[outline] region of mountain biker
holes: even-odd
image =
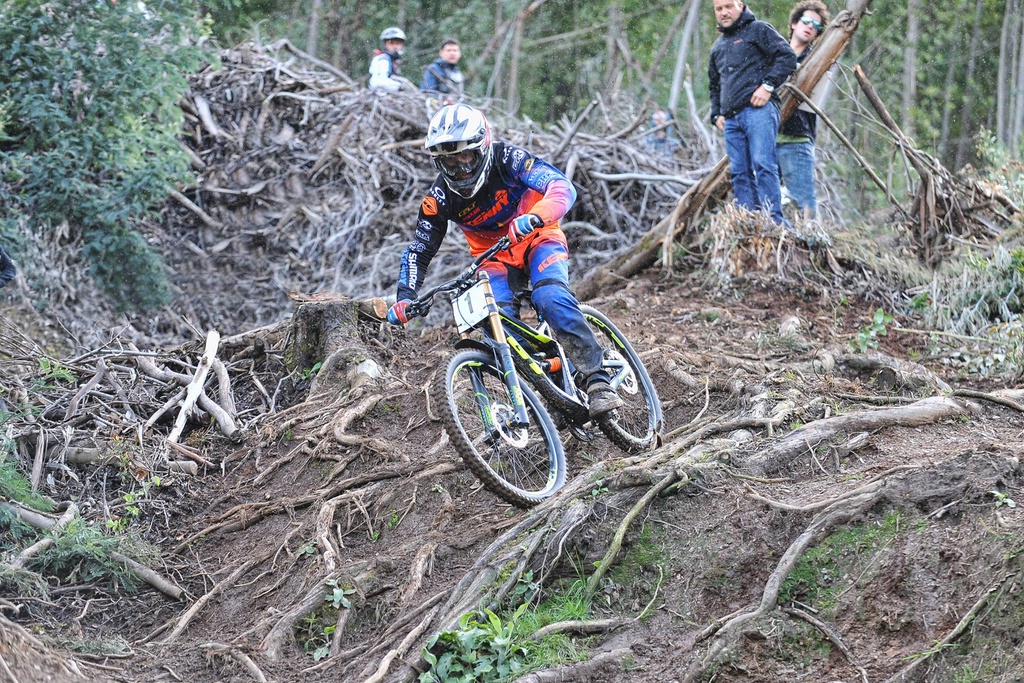
[[[406,308],[415,296],[452,220],[464,232],[472,255],[478,256],[507,234],[513,244],[481,268],[488,273],[498,306],[514,314],[514,293],[524,291],[528,277],[535,309],[549,324],[586,385],[590,417],[597,417],[622,406],[622,401],[612,389],[607,375],[601,368],[602,350],[569,287],[568,246],[558,221],[567,213],[577,197],[571,182],[553,166],[521,148],[502,142],[492,142],[490,125],[482,112],[462,103],[442,107],[430,121],[425,145],[440,173],[420,205],[414,240],[403,254],[397,289],[397,300],[388,313],[388,320],[397,326],[408,322]]]
[[[406,41],[406,34],[399,27],[387,27],[380,35],[381,49],[376,50],[370,64],[369,71],[370,75],[369,84],[370,88],[395,92],[401,89],[404,80],[399,78],[400,74],[399,63],[403,55]]]

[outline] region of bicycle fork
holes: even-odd
[[[496,303],[487,273],[482,271],[479,275],[484,284],[485,305],[488,312],[488,319],[487,323],[493,343],[497,366],[503,382],[507,388],[511,401],[511,406],[514,412],[512,419],[502,425],[496,424],[490,401],[480,376],[473,373],[472,380],[480,414],[489,432],[500,432],[502,427],[509,429],[518,429],[530,425],[519,377],[515,369],[508,341],[501,321],[499,308]],[[467,331],[463,336],[469,336]]]

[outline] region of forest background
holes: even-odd
[[[168,302],[171,290],[158,256],[135,229],[140,219],[160,209],[170,187],[186,188],[192,180],[187,155],[178,142],[183,119],[179,104],[190,77],[217,58],[218,49],[249,40],[264,45],[281,38],[362,83],[382,28],[397,24],[409,35],[402,73],[417,83],[423,67],[435,58],[441,41],[451,36],[461,41],[468,96],[493,112],[507,112],[541,128],[572,120],[594,99],[628,114],[667,105],[675,112],[680,136],[720,139],[708,126],[707,57],[716,34],[711,1],[643,2],[636,0],[471,0],[458,4],[436,1],[218,0],[130,3],[69,0],[59,5],[32,0],[12,0],[0,8],[0,46],[6,56],[0,67],[0,233],[16,254],[26,254],[25,240],[60,239],[80,245],[80,256],[117,306],[144,312]],[[912,193],[917,182],[888,131],[878,123],[850,71],[860,64],[908,138],[948,168],[1017,168],[1024,126],[1024,0],[953,0],[946,2],[875,0],[842,58],[826,113],[899,198]],[[867,221],[888,202],[847,150],[822,126],[819,141],[819,188],[832,221],[845,224]],[[786,34],[792,0],[764,0],[750,4],[751,10]],[[62,297],[46,279],[30,284],[41,301]],[[689,160],[697,167],[712,165],[723,152],[712,144],[710,158]],[[1008,179],[1020,193],[1020,173]],[[834,16],[843,3],[826,2]]]
[[[435,58],[442,39],[456,38],[463,46],[462,68],[470,75],[467,91],[474,97],[503,100],[508,109],[541,121],[551,121],[582,108],[597,95],[610,99],[619,92],[673,108],[682,123],[691,117],[681,94],[690,80],[699,116],[707,116],[707,56],[717,34],[710,0],[651,2],[636,0],[524,0],[449,2],[422,0],[375,2],[307,0],[209,0],[202,4],[212,15],[214,34],[228,44],[256,34],[266,40],[287,37],[296,45],[357,78],[363,77],[381,29],[397,24],[410,36],[403,64],[403,74],[418,84],[423,67]],[[1019,157],[1024,111],[1024,25],[1021,0],[952,0],[948,2],[877,0],[841,62],[846,67],[860,63],[908,136],[935,154],[952,171],[977,160],[975,143],[982,128]],[[829,110],[862,152],[887,153],[889,146],[872,139],[879,132],[866,123],[855,82],[840,77],[841,92]],[[792,0],[760,0],[747,5],[786,36]],[[826,2],[834,16],[844,3]]]

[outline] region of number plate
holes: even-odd
[[[485,296],[485,289],[487,284],[484,280],[480,280],[476,284],[453,301],[453,307],[457,328],[460,333],[470,330],[488,317],[488,313]]]

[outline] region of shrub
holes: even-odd
[[[176,141],[184,118],[177,104],[188,85],[187,74],[198,69],[208,52],[195,41],[206,25],[198,21],[195,2],[116,2],[112,0],[64,0],[59,3],[42,3],[37,0],[9,0],[0,7],[1,80],[6,90],[0,111],[0,230],[10,236],[20,224],[34,225],[63,244],[79,245],[93,275],[121,310],[154,308],[169,300],[169,285],[160,257],[136,230],[137,223],[163,202],[171,185],[188,180],[188,159]]]

